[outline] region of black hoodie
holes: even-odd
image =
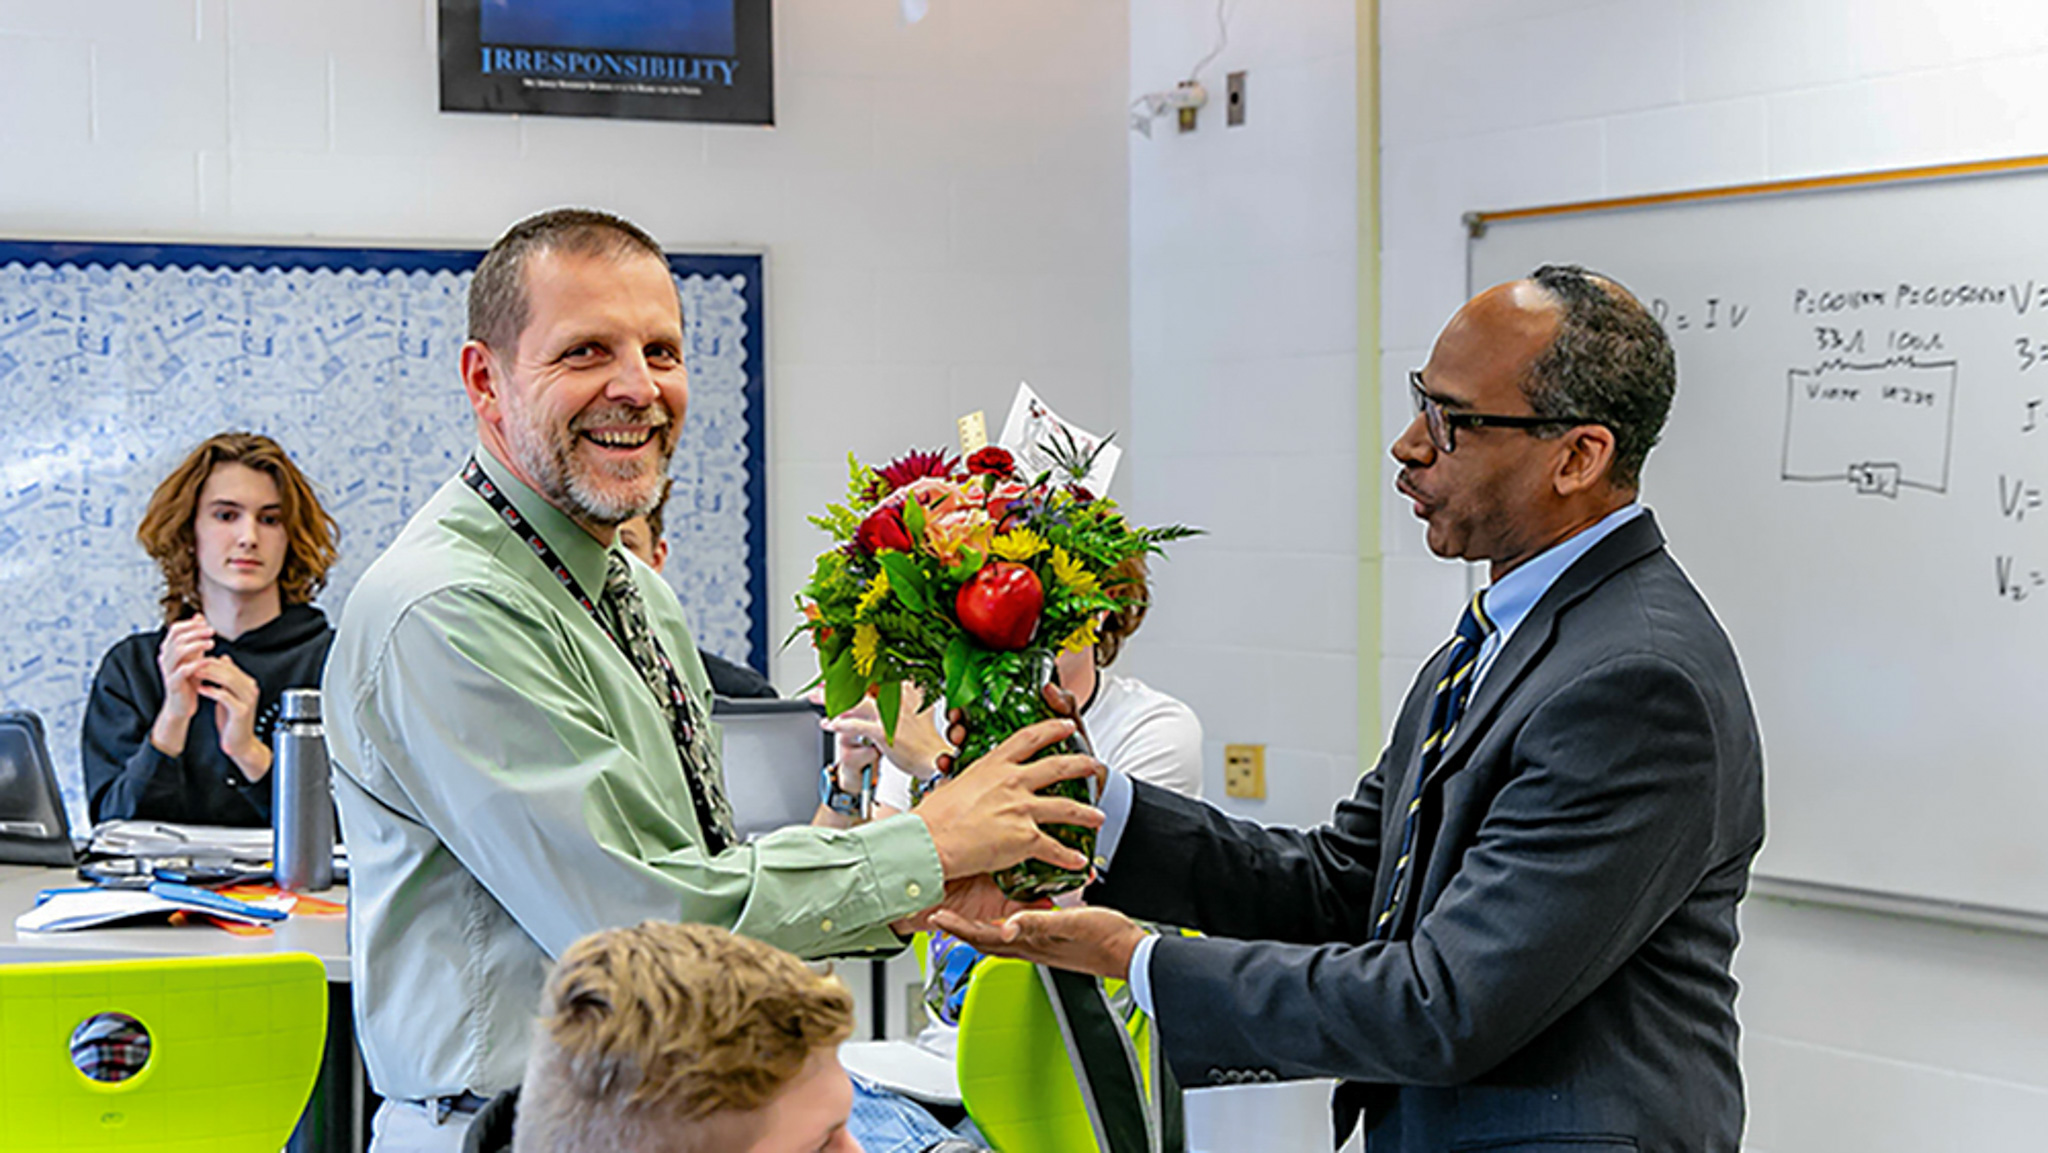
[[[165,756],[149,742],[149,733],[165,695],[157,657],[166,629],[127,637],[107,653],[96,675],[83,724],[82,765],[92,822],[123,818],[237,826],[263,826],[271,824],[273,773],[252,784],[220,749],[214,703],[203,698],[189,725],[185,750],[178,756]],[[217,638],[211,655],[229,657],[260,686],[260,707],[254,735],[269,746],[285,688],[318,687],[333,632],[320,610],[301,604],[286,606],[277,618],[234,639]]]

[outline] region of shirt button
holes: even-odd
[[[914,881],[907,884],[905,890],[908,897],[913,899],[918,898],[922,895],[922,888],[920,884]]]
[[[821,921],[820,926],[821,931],[828,933],[832,931],[834,927],[834,923],[831,918],[826,918]]]

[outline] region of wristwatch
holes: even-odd
[[[875,783],[875,767],[871,764],[861,768],[861,784],[859,792],[850,792],[840,787],[837,764],[826,764],[821,769],[819,791],[820,804],[836,814],[864,820],[870,815]]]

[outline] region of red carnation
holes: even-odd
[[[887,504],[873,510],[858,527],[854,538],[856,545],[870,555],[889,550],[908,552],[912,550],[912,541],[904,524],[901,506],[897,504]]]
[[[876,471],[879,482],[878,491],[870,491],[870,498],[880,498],[901,489],[919,479],[927,477],[950,479],[954,468],[955,460],[943,451],[913,450]]]
[[[988,445],[971,454],[966,463],[970,475],[989,475],[1008,479],[1014,475],[1015,465],[1013,455],[1001,446]]]

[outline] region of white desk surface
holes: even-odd
[[[316,955],[325,965],[330,982],[346,983],[351,979],[345,915],[295,915],[276,927],[271,937],[242,937],[209,925],[171,926],[128,926],[91,930],[25,934],[15,929],[14,918],[32,907],[41,889],[83,884],[72,870],[0,864],[0,964],[51,961],[98,960],[301,951]],[[330,901],[347,902],[345,885],[314,894]]]

